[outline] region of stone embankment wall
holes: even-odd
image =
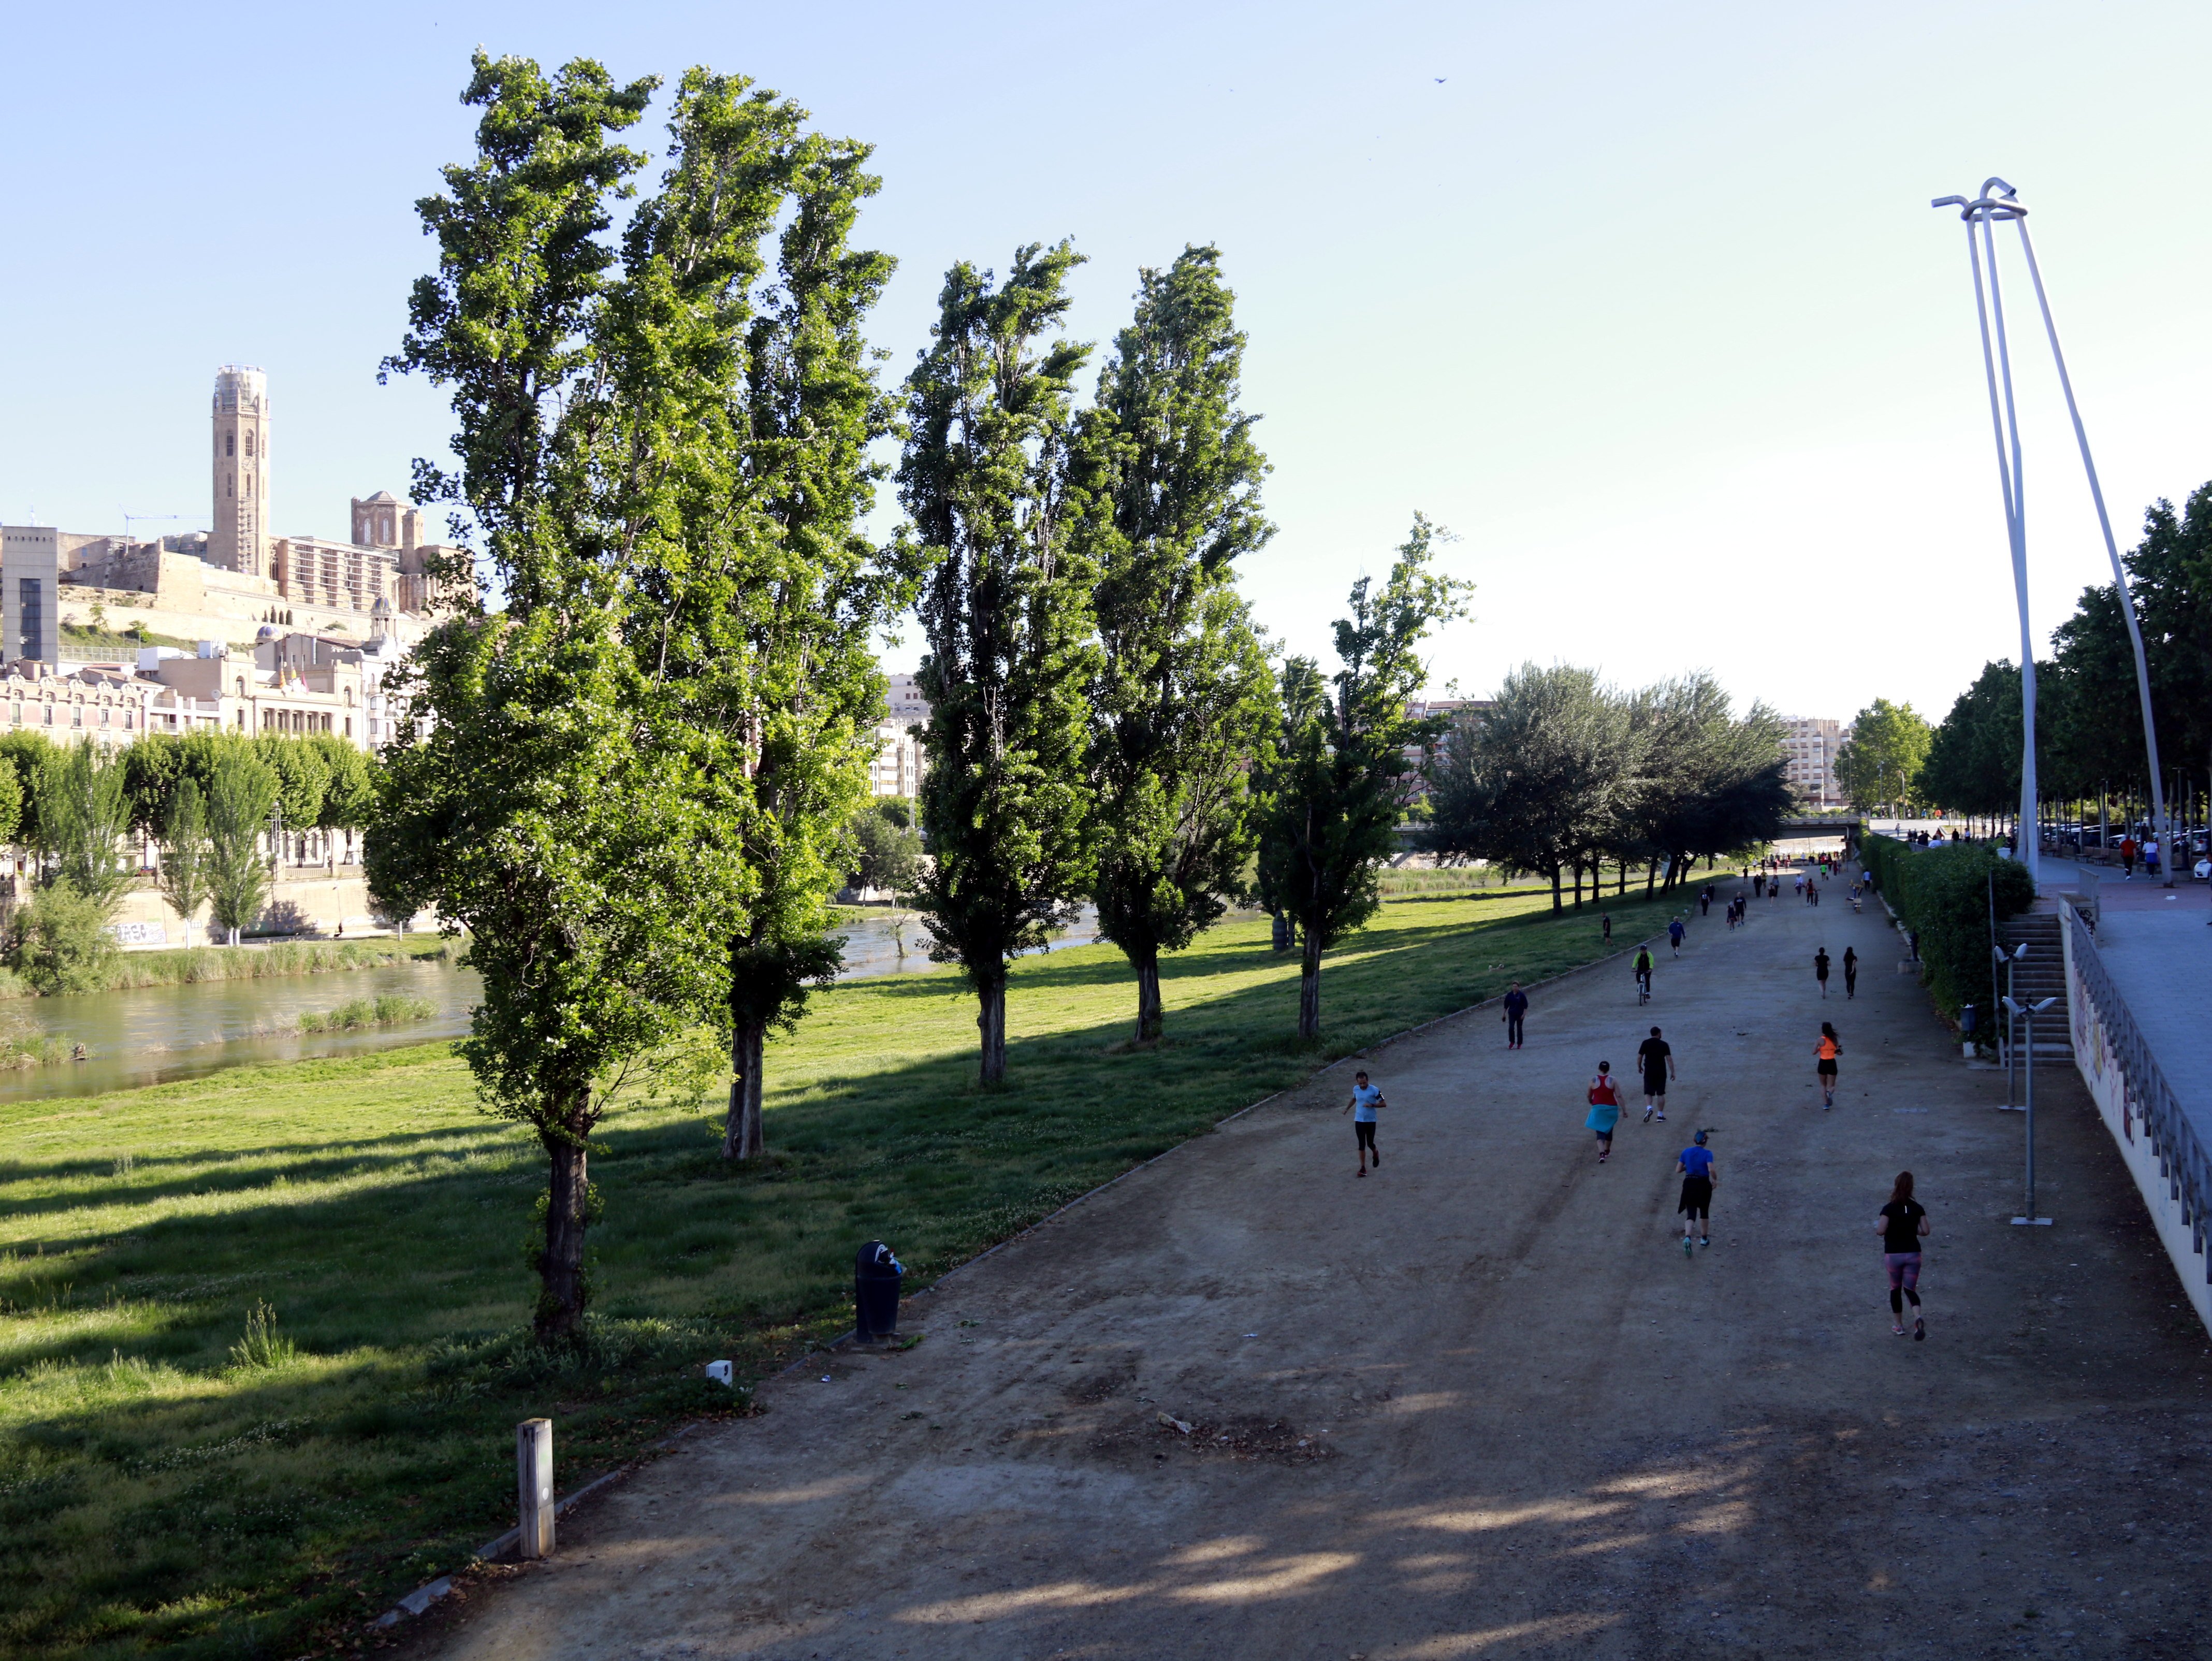
[[[287,925],[276,931],[331,937],[343,932],[346,937],[391,932],[374,916],[366,882],[358,866],[336,867],[288,867],[284,878],[274,884],[264,923]],[[129,892],[115,916],[116,929],[125,950],[155,950],[208,944],[204,907],[189,928],[155,887],[142,885]],[[416,930],[434,928],[434,921],[428,913],[409,925]]]

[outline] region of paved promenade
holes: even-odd
[[[563,1524],[560,1557],[434,1615],[415,1646],[474,1661],[568,1658],[1127,1658],[1784,1657],[2212,1655],[2212,1355],[2108,1139],[2070,1070],[2038,1080],[2044,1229],[2015,1228],[2022,1124],[1999,1111],[2003,1075],[1966,1069],[1909,977],[1878,907],[1854,917],[1837,885],[1822,907],[1756,901],[1745,931],[1698,919],[1680,962],[1660,946],[1656,1002],[1639,1011],[1624,962],[1535,994],[1525,1050],[1508,1054],[1494,1010],[1447,1021],[1366,1062],[1387,1093],[1379,1175],[1355,1180],[1346,1066],[1171,1155],[908,1306],[927,1341],[902,1356],[838,1360],[764,1386],[763,1416],[708,1433]],[[1611,1164],[1595,1164],[1583,1087],[1601,1056],[1626,1073],[1648,1023],[1662,1024],[1681,1067],[1665,1126],[1625,1118]],[[1932,1211],[1924,1344],[1892,1337],[1873,1218],[1904,1166]],[[1674,1157],[1697,1125],[1712,1126],[1719,1175],[1713,1248],[1686,1261],[1675,1227]],[[1865,958],[1856,1001],[1819,998],[1809,961],[1817,945]],[[1837,1108],[1821,1111],[1811,1050],[1824,1015],[1845,1046]]]

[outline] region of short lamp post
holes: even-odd
[[[1998,1110],[2020,1110],[2017,1071],[2018,1046],[2014,1040],[2014,1029],[2012,1013],[2013,965],[2027,954],[2028,943],[2023,940],[2009,954],[2000,947],[1992,947],[1993,958],[2004,972],[2003,995],[1999,1005],[2008,1012],[2003,1042],[2008,1074],[2007,1100]]]
[[[2026,1120],[2025,1214],[2011,1220],[2014,1226],[2051,1226],[2051,1219],[2036,1216],[2035,1131],[2033,1101],[2033,1023],[2035,1016],[2050,1009],[2057,1001],[2054,995],[2032,1003],[2022,1003],[2008,995],[2003,1001],[2008,1028],[2014,1017],[2024,1020],[2027,1054],[2025,1077],[2024,1107]]]

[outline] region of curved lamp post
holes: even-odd
[[[2026,222],[2027,210],[2009,183],[1992,176],[1972,200],[1957,195],[1935,199],[1931,207],[1957,206],[1966,229],[2021,624],[2023,723],[2024,727],[2019,843],[2033,879],[2039,877],[2039,834],[2036,772],[2036,679],[2027,592],[2021,447],[1994,235],[1995,224],[2008,222],[2016,227],[2074,429],[2128,628],[2134,655],[2153,797],[2153,820],[2161,837],[2166,885],[2173,885],[2171,827],[2167,823],[2145,655],[2140,626]],[[1983,267],[1985,255],[1988,267],[1985,295]]]

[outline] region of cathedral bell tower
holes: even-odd
[[[225,366],[218,370],[212,404],[212,517],[207,557],[211,563],[244,575],[267,575],[270,411],[264,372],[254,367]]]

